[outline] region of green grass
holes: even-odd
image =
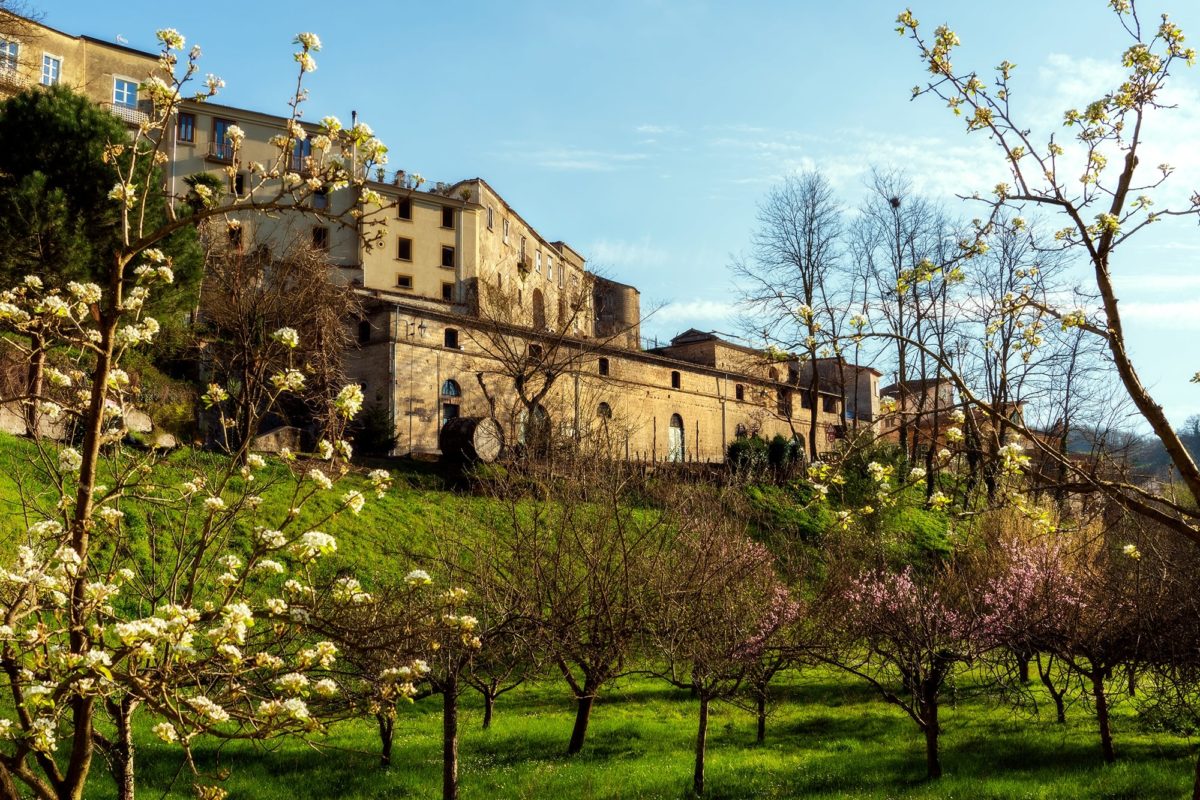
[[[1144,730],[1130,703],[1118,704],[1114,721],[1119,763],[1103,765],[1093,719],[1084,705],[1071,708],[1066,726],[999,706],[965,682],[943,711],[943,780],[925,780],[923,741],[913,722],[854,678],[827,668],[784,675],[764,746],[755,745],[753,715],[730,705],[715,706],[710,727],[707,796],[714,798],[963,798],[970,800],[1021,798],[1178,798],[1188,795],[1194,767],[1193,745],[1183,738]],[[579,757],[564,755],[574,710],[562,681],[548,679],[501,697],[492,730],[480,731],[481,705],[473,691],[463,697],[461,720],[461,791],[463,798],[604,798],[684,798],[690,789],[697,705],[687,694],[648,679],[630,679],[603,693],[594,711],[587,747]],[[430,798],[440,794],[440,698],[432,697],[400,709],[392,768],[379,769],[377,735],[371,719],[343,723],[310,742],[288,739],[267,744],[198,742],[195,751],[202,782],[221,782],[232,797],[268,800]],[[487,517],[499,510],[486,499],[445,491],[428,470],[413,465],[397,471],[397,486],[384,501],[369,502],[361,517],[343,516],[325,529],[339,537],[338,561],[368,575],[402,574],[411,566],[406,554],[463,525],[486,531]],[[139,718],[139,797],[192,798],[192,781],[179,749],[149,735],[150,717]],[[37,448],[25,440],[0,435],[0,552],[23,534],[17,476],[26,476],[25,490],[46,491],[30,474]],[[171,481],[191,476],[191,459],[214,461],[217,457],[183,451],[161,468]],[[112,798],[113,786],[97,758],[87,798]],[[287,496],[278,488],[265,492],[264,514],[279,514],[287,507]],[[307,512],[315,518],[337,498],[320,498]],[[262,476],[265,483],[283,474],[277,466]],[[364,480],[352,476],[346,487],[363,488]]]
[[[964,697],[944,711],[943,777],[933,783],[924,778],[923,742],[912,722],[853,678],[825,669],[785,675],[779,686],[780,703],[768,722],[767,743],[755,745],[753,715],[730,705],[715,706],[709,731],[708,798],[964,798],[971,800],[1022,798],[1178,798],[1188,795],[1193,767],[1192,747],[1182,738],[1141,732],[1130,705],[1119,706],[1116,721],[1118,764],[1103,765],[1092,719],[1084,707],[1072,708],[1065,726],[995,706],[981,696]],[[602,695],[596,706],[585,751],[573,759],[563,755],[572,722],[572,708],[562,683],[548,682],[521,689],[500,699],[492,729],[483,732],[477,694],[465,694],[460,719],[461,793],[464,798],[604,798],[684,798],[690,786],[697,705],[685,693],[647,679],[636,679]],[[375,728],[366,722],[343,723],[310,744],[286,740],[263,750],[244,743],[197,748],[197,764],[212,775],[227,769],[230,796],[266,800],[428,798],[440,794],[440,698],[432,697],[401,709],[391,769],[379,769]],[[140,795],[190,798],[192,778],[183,770],[180,750],[143,737],[139,751]],[[103,776],[95,776],[88,797],[109,798],[112,792]]]

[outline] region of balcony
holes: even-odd
[[[218,142],[214,141],[209,143],[209,147],[206,156],[206,160],[227,164],[232,163],[234,152],[234,148],[231,142],[225,141]]]
[[[150,120],[148,103],[144,105],[140,103],[135,106],[105,101],[99,105],[129,125],[139,125]]]
[[[20,92],[31,85],[31,81],[25,76],[19,73],[13,64],[6,62],[0,65],[0,91]]]

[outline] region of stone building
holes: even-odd
[[[138,87],[158,66],[157,55],[83,35],[76,36],[0,11],[0,83],[0,99],[35,86],[65,85],[88,97],[132,125],[147,120],[146,106],[138,100]]]
[[[823,386],[814,399],[798,382],[799,371],[758,351],[697,330],[686,331],[666,346],[644,351],[640,343],[640,296],[635,286],[590,273],[584,256],[564,242],[545,237],[482,178],[433,185],[402,171],[373,175],[367,186],[388,201],[383,211],[355,218],[345,214],[359,204],[354,191],[320,192],[280,213],[232,212],[238,223],[212,232],[229,238],[228,246],[271,254],[298,245],[326,250],[331,280],[354,287],[364,297],[364,319],[353,321],[359,344],[346,363],[347,374],[364,385],[367,402],[384,410],[398,432],[398,453],[436,453],[444,421],[457,416],[491,416],[501,423],[509,445],[526,443],[533,426],[553,431],[560,441],[601,437],[614,456],[660,461],[722,461],[730,441],[742,434],[808,440],[809,403],[819,404],[819,440],[832,448],[841,434],[843,390]],[[306,139],[282,156],[273,140],[288,129],[289,118],[212,103],[183,102],[164,145],[166,190],[177,199],[188,194],[187,178],[206,172],[219,177],[229,193],[244,196],[253,190],[253,162],[306,178],[312,152]],[[138,84],[157,68],[157,56],[31,24],[29,34],[0,41],[0,83],[15,91],[40,82],[69,84],[135,125],[149,110],[137,101]],[[854,397],[855,409],[874,403],[874,383]],[[245,134],[235,158],[227,133],[234,125]],[[529,401],[530,381],[548,388]],[[309,135],[318,127],[301,121]]]

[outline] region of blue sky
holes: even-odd
[[[746,248],[757,203],[776,179],[795,170],[821,168],[849,207],[857,204],[870,165],[904,167],[919,188],[962,215],[973,214],[953,194],[987,189],[1005,177],[994,149],[932,99],[910,101],[910,89],[924,77],[912,45],[892,30],[901,3],[883,2],[559,2],[366,2],[347,7],[305,0],[176,5],[130,0],[114,5],[81,0],[38,2],[49,25],[153,50],[153,30],[172,25],[205,49],[204,68],[225,78],[224,103],[282,113],[294,75],[291,38],[302,29],[317,32],[325,43],[310,83],[309,116],[360,114],[391,148],[391,164],[439,181],[482,175],[548,238],[568,241],[603,272],[642,289],[644,305],[667,301],[643,332],[665,338],[690,326],[732,330],[735,293],[728,270],[731,255]],[[964,42],[955,63],[986,70],[1005,58],[1018,64],[1016,107],[1032,127],[1047,133],[1058,128],[1062,110],[1100,95],[1128,43],[1102,0],[1017,1],[1005,3],[914,2],[911,8],[926,28],[949,21]],[[1200,367],[1200,231],[1194,223],[1163,223],[1121,254],[1113,266],[1142,376],[1176,420],[1200,411],[1200,387],[1187,381]],[[1159,207],[1200,187],[1200,67],[1177,75],[1172,97],[1181,107],[1151,119],[1149,164],[1165,160],[1178,167]],[[1165,10],[1200,42],[1200,6],[1189,0],[1170,0],[1141,10],[1150,24]]]

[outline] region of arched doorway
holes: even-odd
[[[526,410],[521,411],[518,420],[518,431],[517,442],[535,455],[542,456],[549,452],[551,441],[551,418],[542,405],[538,404],[533,407],[532,413]]]
[[[681,463],[685,458],[685,448],[684,429],[682,417],[678,414],[672,414],[668,431],[667,461]]]
[[[532,297],[533,309],[532,307],[533,326],[536,331],[544,331],[547,326],[546,321],[545,302],[543,292],[539,289],[534,289]]]

